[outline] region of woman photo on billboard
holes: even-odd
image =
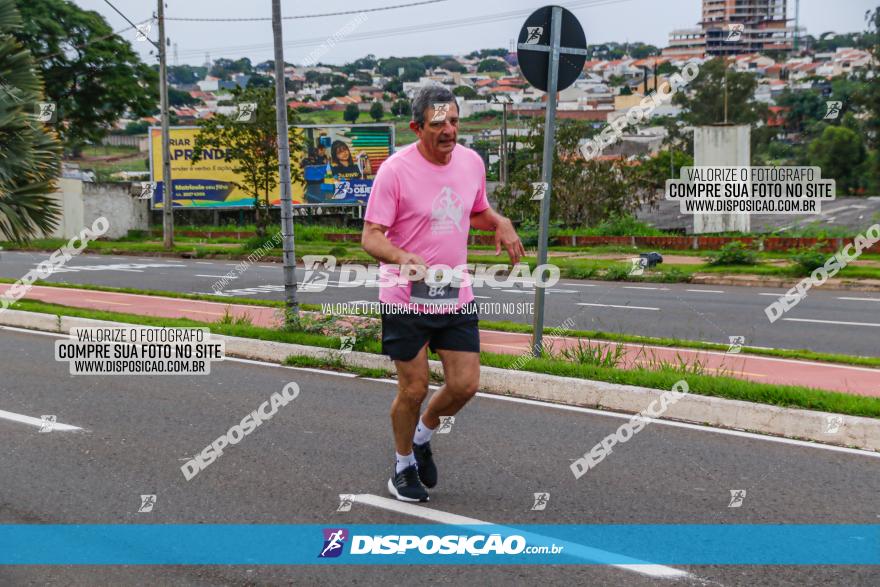
[[[349,146],[344,142],[338,139],[332,143],[330,160],[331,170],[334,177],[344,179],[365,179],[372,174],[372,170],[369,158],[365,152],[358,152],[357,162],[353,159]]]

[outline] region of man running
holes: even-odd
[[[492,210],[487,199],[485,167],[479,154],[457,143],[459,112],[454,94],[443,86],[423,87],[413,100],[410,127],[420,139],[392,155],[378,169],[367,205],[362,240],[363,249],[382,263],[380,275],[397,279],[401,268],[416,274],[416,280],[403,279],[404,284],[380,288],[379,300],[382,304],[382,350],[395,362],[398,378],[398,392],[390,410],[396,451],[396,463],[388,485],[389,492],[401,501],[429,501],[428,489],[436,485],[438,476],[430,445],[431,436],[443,417],[455,415],[477,392],[479,385],[479,343],[478,320],[472,289],[467,281],[460,287],[434,287],[423,279],[426,268],[440,266],[454,267],[466,265],[469,228],[495,231],[496,255],[504,248],[515,265],[526,252],[510,220]],[[445,383],[433,396],[420,418],[421,406],[428,393],[428,347],[441,357]],[[390,305],[424,310],[410,313],[387,312]]]

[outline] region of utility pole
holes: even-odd
[[[296,261],[294,243],[293,210],[291,191],[290,160],[286,95],[286,85],[284,73],[285,66],[282,42],[282,28],[280,0],[272,0],[272,22],[274,53],[276,114],[279,167],[279,180],[281,204],[281,214],[283,249],[283,265],[286,309],[285,316],[285,324],[292,325],[298,318],[298,307],[296,299],[296,284],[295,271]]]
[[[502,143],[502,167],[503,173],[501,179],[502,184],[505,185],[509,182],[508,159],[508,104],[506,100],[503,104],[503,115],[502,134],[501,139]]]
[[[158,54],[159,58],[161,129],[162,138],[163,192],[163,224],[164,248],[171,250],[174,245],[173,198],[173,190],[170,159],[169,118],[169,109],[167,73],[167,59],[164,12],[164,0],[158,0],[158,9],[157,14],[159,30]]]

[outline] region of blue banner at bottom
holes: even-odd
[[[0,525],[0,565],[303,565],[326,564],[490,564],[639,565],[880,565],[880,525],[524,525],[520,526],[480,525],[173,525],[155,524],[151,525]]]

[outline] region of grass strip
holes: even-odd
[[[245,305],[283,309],[286,304],[282,301],[232,297],[219,297],[211,295],[185,293],[168,291],[83,284],[56,283],[37,280],[34,285],[116,293],[124,293],[203,301],[225,304]],[[623,343],[641,344],[651,346],[694,349],[726,352],[730,348],[726,344],[661,337],[655,337],[590,330],[566,330],[564,336]],[[791,359],[876,368],[880,368],[880,357],[868,357],[818,352],[805,349],[775,349],[743,346],[739,354]],[[531,334],[532,325],[508,321],[492,321],[480,320],[480,329]],[[317,312],[323,311],[321,304],[299,304],[302,310]],[[14,279],[0,277],[0,283],[15,283]],[[375,312],[366,312],[358,315],[378,317]],[[551,334],[545,327],[545,336]]]
[[[780,406],[824,411],[848,415],[880,418],[880,399],[796,386],[764,384],[721,376],[711,376],[668,367],[652,370],[642,368],[629,370],[585,364],[578,364],[553,358],[532,358],[520,368],[526,371],[660,389],[670,389],[677,380],[686,379],[692,393]],[[59,316],[71,316],[153,326],[178,327],[204,327],[207,323],[183,318],[172,319],[76,308],[30,300],[20,300],[12,305],[14,309],[52,314]],[[339,338],[302,332],[263,328],[244,324],[232,324],[208,323],[211,332],[224,335],[339,349]],[[481,364],[506,369],[518,359],[518,355],[503,355],[491,353],[481,353]],[[379,354],[380,342],[372,338],[365,339],[357,338],[355,350]]]

